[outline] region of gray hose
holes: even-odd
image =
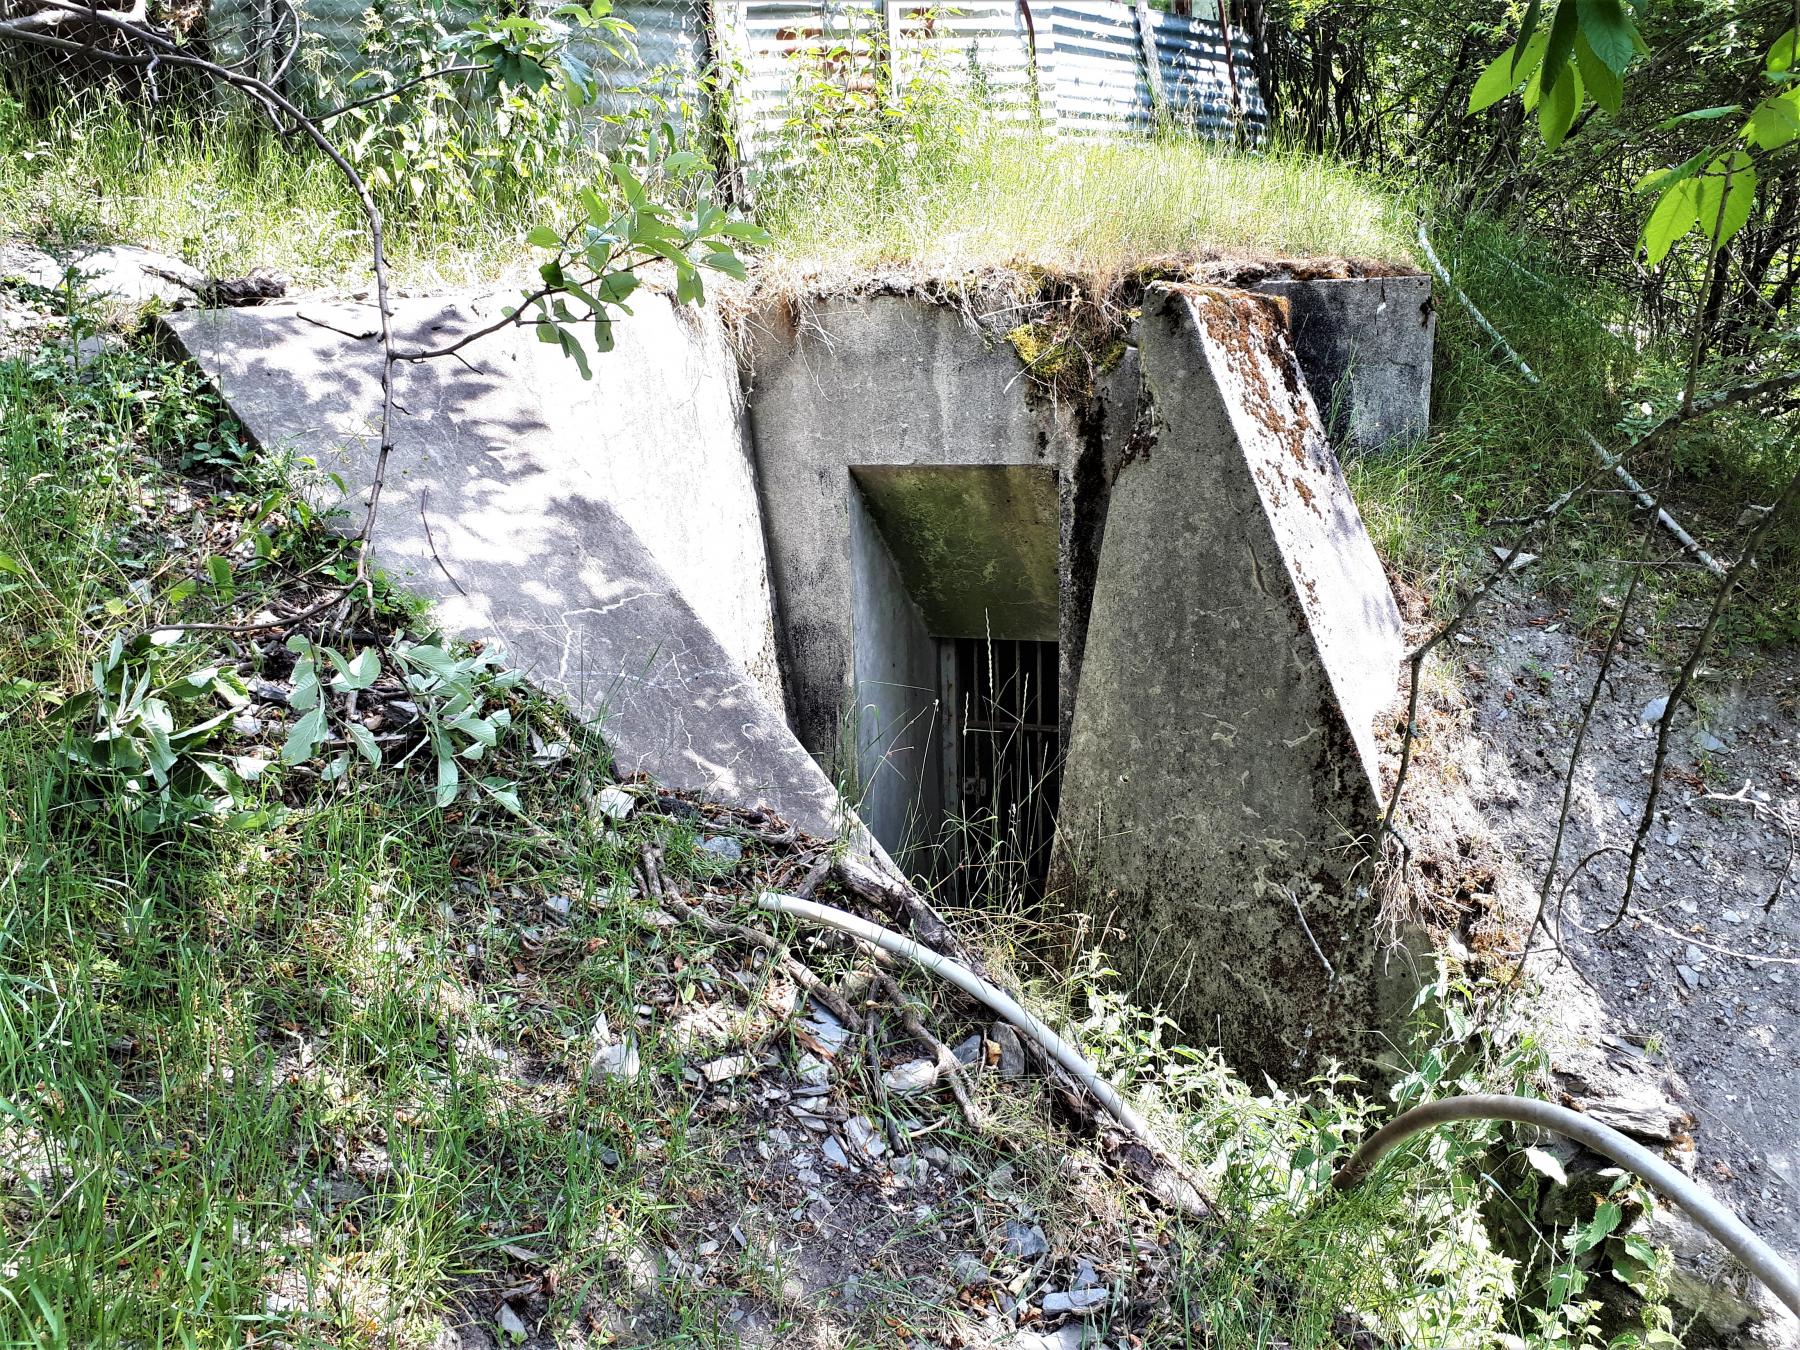
[[[1800,1317],[1800,1276],[1728,1208],[1660,1157],[1589,1116],[1549,1102],[1505,1095],[1474,1095],[1434,1101],[1405,1111],[1363,1142],[1352,1157],[1333,1177],[1333,1187],[1342,1192],[1359,1184],[1387,1152],[1415,1134],[1449,1121],[1475,1119],[1511,1121],[1550,1130],[1568,1137],[1641,1176],[1685,1211],[1793,1312]]]
[[[765,892],[757,899],[760,908],[803,918],[850,934],[909,961],[950,982],[994,1011],[1039,1045],[1083,1085],[1122,1126],[1160,1154],[1160,1148],[1143,1118],[1104,1080],[1082,1054],[1005,993],[959,963],[907,937],[836,908],[774,892]]]

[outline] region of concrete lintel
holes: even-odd
[[[1393,694],[1401,646],[1397,608],[1323,432],[1275,303],[1244,293],[1155,285],[1146,297],[1139,339],[1145,392],[1153,405],[1152,438],[1121,466],[1111,491],[1060,809],[1061,881],[1119,933],[1108,950],[1195,1034],[1218,1040],[1238,1066],[1290,1080],[1326,1054],[1358,1054],[1369,1048],[1360,1033],[1395,1025],[1402,984],[1389,973],[1381,923],[1353,845],[1377,812],[1372,721]]]

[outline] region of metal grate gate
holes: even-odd
[[[963,638],[946,643],[946,705],[954,709],[947,766],[947,841],[951,854],[948,884],[959,902],[1001,897],[1018,888],[1031,898],[1041,894],[1049,866],[1061,772],[1060,709],[1057,643],[1041,641]]]

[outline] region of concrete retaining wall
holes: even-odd
[[[1412,276],[1270,281],[1256,289],[1282,297],[1289,305],[1289,336],[1334,444],[1362,452],[1422,438],[1429,430],[1432,357],[1436,320],[1430,277]]]
[[[833,835],[846,819],[834,786],[787,732],[775,656],[771,596],[735,364],[715,321],[646,294],[617,329],[617,349],[596,362],[593,383],[526,331],[497,334],[450,358],[398,368],[395,440],[375,542],[375,558],[393,580],[434,601],[445,629],[458,636],[502,641],[515,665],[604,725],[623,769],[743,801],[763,800],[810,830]],[[174,314],[164,319],[171,333],[212,377],[257,442],[306,454],[350,485],[347,526],[356,527],[374,468],[379,361],[368,307],[303,305]],[[497,312],[490,301],[407,301],[395,313],[395,330],[420,348],[440,347]],[[324,482],[319,504],[336,506],[341,494]]]

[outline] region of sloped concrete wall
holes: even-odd
[[[1148,295],[1138,337],[1145,389],[1154,409],[1153,436],[1120,470],[1112,489],[1059,813],[1062,878],[1082,904],[1118,929],[1108,954],[1194,1033],[1214,1033],[1234,1063],[1286,1081],[1328,1053],[1364,1052],[1363,1032],[1396,1026],[1410,986],[1385,970],[1381,926],[1353,845],[1375,818],[1373,718],[1395,692],[1401,621],[1328,444],[1272,299],[1159,285]]]
[[[399,367],[395,440],[375,542],[375,560],[397,582],[436,602],[439,619],[456,636],[502,641],[516,666],[603,724],[622,767],[742,802],[765,801],[812,832],[836,835],[848,819],[837,792],[786,728],[774,655],[771,597],[735,362],[715,322],[645,293],[587,384],[559,353],[517,330],[486,337],[455,358]],[[175,314],[167,328],[217,384],[257,442],[306,454],[349,484],[349,528],[356,528],[374,471],[379,361],[368,307],[303,305]],[[395,317],[396,332],[421,349],[442,346],[497,314],[497,301],[403,301]],[[323,484],[323,506],[338,495]]]

